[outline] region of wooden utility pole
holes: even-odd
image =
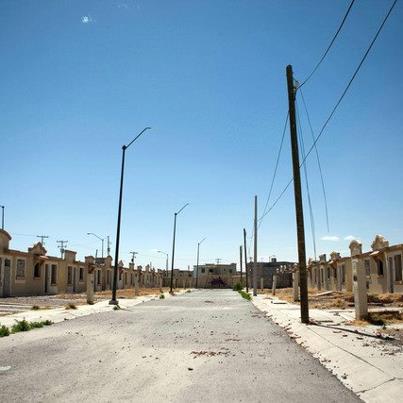
[[[247,257],[246,239],[246,231],[244,227],[243,231],[244,245],[244,253],[245,269],[246,287],[246,292],[249,292],[248,274]]]
[[[295,98],[296,90],[294,84],[292,66],[288,65],[286,69],[288,93],[289,105],[290,129],[291,141],[291,148],[293,168],[293,177],[295,202],[298,248],[299,274],[300,286],[300,298],[301,320],[302,323],[309,323],[308,291],[307,284],[306,259],[305,240],[304,223],[302,197],[301,186],[300,167],[295,110]]]
[[[253,296],[257,296],[257,195],[255,195],[254,204],[254,254],[253,273]]]
[[[242,286],[243,274],[243,269],[242,254],[243,256],[242,251],[242,244],[240,247],[240,282]]]

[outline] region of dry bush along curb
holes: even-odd
[[[4,337],[8,336],[12,333],[24,332],[27,331],[38,328],[42,328],[42,327],[51,325],[54,323],[53,322],[49,320],[39,321],[35,321],[29,322],[24,319],[20,321],[16,321],[16,322],[11,328],[11,332],[8,327],[4,326],[5,325],[0,326],[0,337]]]

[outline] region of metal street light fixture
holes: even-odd
[[[196,282],[195,287],[197,290],[198,286],[198,277],[199,261],[199,252],[200,246],[206,238],[203,238],[202,240],[198,242],[197,251],[197,257],[196,274]]]
[[[101,252],[102,260],[104,257],[104,238],[101,237],[96,234],[91,232],[87,232],[87,235],[92,235],[99,239],[100,241],[101,239],[102,244],[102,248]]]
[[[4,230],[4,214],[5,206],[3,205],[0,206],[2,210],[2,230]]]
[[[189,204],[190,203],[186,203],[180,210],[174,213],[174,220],[173,239],[172,258],[171,270],[170,287],[170,293],[174,292],[173,291],[173,282],[174,262],[175,249],[176,231],[176,223],[177,215],[179,215]]]
[[[166,256],[166,271],[168,274],[168,261],[169,257],[168,253],[165,252],[160,250],[157,250],[157,254],[158,253],[162,254]]]
[[[124,172],[125,158],[125,153],[128,148],[147,130],[151,129],[151,127],[146,127],[127,145],[122,145],[122,153],[121,176],[120,181],[119,204],[118,208],[117,231],[115,252],[114,271],[113,276],[112,297],[109,304],[113,305],[117,305],[118,303],[116,296],[118,268],[119,251],[120,237],[121,211],[122,207],[123,187]]]

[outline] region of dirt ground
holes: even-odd
[[[308,292],[310,308],[321,309],[345,309],[354,307],[354,300],[352,292],[323,291],[319,292],[314,289],[309,289]],[[399,308],[403,307],[403,294],[368,294],[368,303],[369,307],[394,307]],[[292,295],[292,288],[276,289],[276,296],[289,302],[293,302]],[[272,295],[271,290],[260,290],[258,293],[268,294],[268,297]]]
[[[28,309],[34,307],[34,309],[50,309],[60,307],[68,307],[70,304],[75,305],[81,305],[86,304],[86,293],[78,293],[76,294],[63,294],[40,296],[14,297],[0,298],[0,315],[9,314]],[[117,291],[117,299],[135,298],[134,289],[122,289]],[[156,288],[142,288],[138,290],[140,296],[149,295],[159,295],[162,289]],[[111,298],[111,290],[106,291],[95,292],[95,302],[106,300]],[[13,311],[7,312],[2,312],[2,305],[12,305],[16,307]],[[162,290],[164,293],[169,292],[169,288],[165,287]],[[20,311],[17,307],[21,306]]]
[[[403,329],[399,328],[385,328],[389,325],[399,325],[403,323],[403,310],[398,308],[403,308],[403,294],[368,294],[368,308],[377,308],[377,310],[370,312],[367,320],[357,321],[352,321],[351,325],[364,327],[370,324],[373,325],[382,326],[382,334],[387,334],[393,337],[398,341],[400,345],[403,343]],[[314,289],[308,289],[309,303],[309,307],[316,309],[350,309],[354,308],[354,302],[353,294],[349,292],[324,291],[320,292]],[[276,296],[281,299],[293,303],[292,292],[292,288],[276,289]],[[273,296],[271,290],[260,290],[258,293],[267,295],[269,297]]]

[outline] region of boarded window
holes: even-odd
[[[56,285],[57,279],[57,265],[53,264],[51,266],[51,283],[52,285]]]
[[[395,274],[395,280],[398,281],[402,281],[403,276],[402,267],[402,256],[400,255],[396,255],[394,256]]]
[[[25,260],[21,259],[17,259],[16,270],[16,279],[19,280],[24,280],[25,278]]]

